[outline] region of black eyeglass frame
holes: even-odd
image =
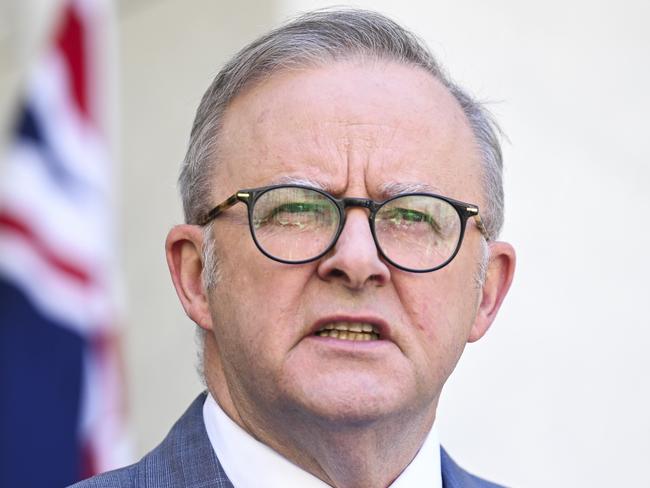
[[[252,238],[260,252],[272,260],[286,264],[303,264],[315,261],[327,254],[336,244],[342,232],[346,222],[346,209],[353,207],[367,208],[370,212],[368,218],[372,236],[376,247],[382,258],[395,267],[402,270],[415,273],[423,273],[432,272],[442,268],[451,262],[459,251],[463,241],[467,222],[470,217],[474,218],[477,227],[486,240],[490,240],[485,227],[479,214],[479,206],[432,193],[423,192],[401,193],[380,202],[364,198],[348,197],[339,199],[325,191],[314,187],[296,184],[277,184],[258,188],[244,189],[238,191],[210,210],[197,224],[201,226],[205,226],[226,210],[241,201],[247,205],[249,228]],[[269,254],[258,242],[253,225],[253,211],[256,201],[266,192],[281,188],[296,188],[314,191],[320,194],[335,204],[339,213],[339,223],[338,228],[331,242],[324,251],[312,258],[295,261],[285,260]],[[400,265],[392,260],[385,254],[378,241],[375,231],[375,217],[377,213],[383,206],[392,201],[407,196],[424,196],[437,198],[451,205],[456,211],[460,219],[460,233],[456,247],[450,257],[440,265],[423,270],[410,268]]]

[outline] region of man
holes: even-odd
[[[323,487],[475,487],[496,486],[462,471],[439,446],[434,420],[441,390],[467,343],[480,339],[490,326],[509,287],[516,259],[512,246],[496,240],[502,221],[501,155],[495,129],[482,107],[446,78],[429,53],[414,36],[380,14],[348,9],[319,11],[305,15],[250,44],[224,67],[204,96],[198,110],[180,180],[186,223],[171,229],[165,246],[173,282],[186,313],[203,331],[204,375],[209,390],[195,401],[161,445],[136,464],[77,485],[82,487],[277,486]]]

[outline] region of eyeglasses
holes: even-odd
[[[470,217],[474,218],[478,228],[487,239],[487,234],[479,215],[477,206],[430,193],[410,193],[400,194],[381,202],[363,198],[336,198],[324,191],[307,186],[286,184],[243,190],[237,192],[211,210],[198,224],[203,226],[240,201],[247,205],[250,231],[254,242],[262,253],[271,259],[282,263],[299,264],[310,262],[318,259],[330,251],[336,243],[345,225],[347,208],[360,207],[370,209],[369,222],[372,235],[379,252],[387,262],[402,270],[419,273],[434,271],[447,265],[457,254],[462,243],[467,221]]]

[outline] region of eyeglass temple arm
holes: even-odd
[[[474,219],[477,227],[487,241],[490,241],[490,238],[486,228],[480,216],[478,207],[474,206],[469,206],[465,208],[467,211]]]
[[[199,220],[198,225],[202,226],[206,225],[219,215],[219,214],[233,206],[240,201],[246,202],[249,199],[250,195],[248,192],[237,192],[229,197],[224,201],[216,206],[211,210],[208,213],[203,219]]]

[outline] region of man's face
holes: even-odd
[[[361,422],[418,412],[432,420],[440,391],[471,335],[480,296],[475,280],[481,256],[480,231],[469,221],[460,253],[446,268],[430,273],[419,274],[398,270],[380,259],[370,231],[367,209],[353,208],[347,211],[347,223],[334,249],[318,261],[300,265],[280,264],[262,255],[250,237],[245,206],[240,203],[215,220],[214,229],[221,279],[208,295],[218,359],[225,374],[228,395],[240,414],[265,419],[281,412],[293,412],[313,420]],[[323,67],[280,73],[238,96],[227,111],[220,141],[220,157],[212,202],[219,202],[237,190],[265,186],[291,179],[313,181],[337,197],[387,198],[384,189],[392,184],[417,185],[448,197],[485,206],[480,184],[481,169],[473,136],[459,104],[439,82],[420,69],[387,62],[341,62]],[[362,342],[316,336],[315,332],[324,325],[343,323],[370,324],[380,330],[380,340]]]

